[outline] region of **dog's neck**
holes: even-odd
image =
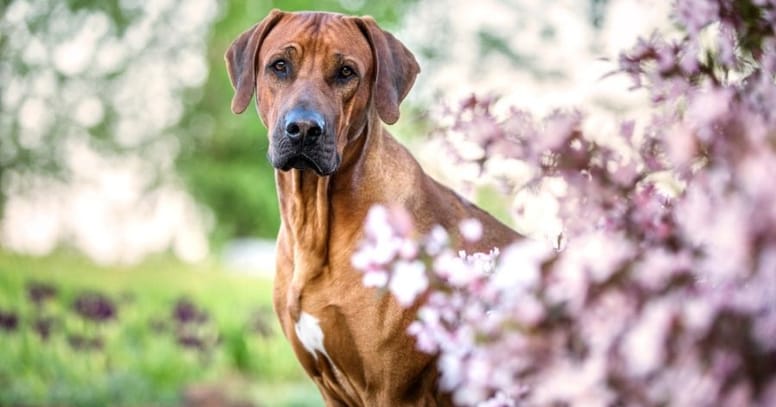
[[[276,179],[282,225],[287,238],[292,242],[293,274],[287,295],[289,308],[294,319],[299,317],[299,303],[302,287],[308,282],[324,271],[328,266],[329,214],[330,210],[329,189],[330,177],[320,177],[312,171],[292,169],[286,172],[276,171]]]
[[[350,175],[343,175],[359,167],[356,162],[366,157],[361,152],[374,142],[377,135],[369,132],[383,132],[381,127],[377,129],[363,128],[361,136],[357,137],[347,146],[339,169],[334,175],[323,177],[310,170],[292,169],[288,171],[275,170],[276,184],[280,207],[281,225],[286,238],[290,241],[293,258],[293,274],[287,295],[287,303],[293,319],[298,318],[300,311],[300,301],[302,288],[310,281],[328,270],[330,223],[333,212],[331,195],[336,188],[333,184],[339,179],[351,179]]]

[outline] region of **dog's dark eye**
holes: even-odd
[[[286,61],[281,59],[271,64],[271,69],[277,73],[282,74],[288,73],[287,72],[288,67]]]
[[[341,79],[348,79],[356,74],[355,73],[355,72],[351,67],[347,66],[342,66],[340,69],[338,74]]]

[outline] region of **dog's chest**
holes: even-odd
[[[298,291],[290,290],[292,275],[279,270],[275,283],[275,309],[281,321],[286,336],[292,343],[298,358],[305,368],[321,371],[321,364],[336,366],[341,370],[347,369],[347,356],[355,350],[354,333],[350,330],[363,315],[354,315],[353,307],[363,308],[365,304],[358,298],[354,298],[354,289],[346,290],[321,278],[302,286]],[[354,287],[355,291],[365,291],[366,287]]]
[[[331,364],[331,359],[324,346],[324,333],[320,324],[320,320],[311,314],[303,311],[294,325],[294,331],[297,339],[304,349],[316,360],[320,354],[327,359]]]
[[[360,356],[356,350],[364,346],[363,342],[357,345],[354,341],[354,336],[343,319],[341,314],[331,308],[307,312],[303,306],[298,319],[293,324],[293,332],[289,337],[294,346],[298,358],[313,379],[320,386],[343,400],[348,400],[350,405],[358,405],[360,398],[359,394],[364,390],[363,369]]]

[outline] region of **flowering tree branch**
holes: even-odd
[[[653,104],[653,118],[638,129],[635,121],[624,122],[607,140],[581,132],[584,116],[577,112],[556,112],[540,121],[515,108],[500,116],[493,112],[496,99],[471,97],[447,112],[449,125],[437,131],[456,160],[477,166],[482,174],[491,172],[490,161],[498,158],[519,159],[531,168],[530,178],[499,178],[512,192],[550,182],[561,182],[564,188],[556,195],[565,243],[556,247],[530,239],[488,254],[461,254],[441,227],[424,236],[415,235],[409,215],[400,208],[374,207],[367,218],[363,248],[353,256],[354,265],[364,271],[364,284],[388,290],[404,307],[420,302],[417,321],[409,328],[420,350],[439,355],[440,385],[461,405],[494,405],[578,403],[641,405],[776,405],[776,204],[776,192],[772,178],[776,164],[776,0],[676,0],[673,15],[684,36],[670,41],[656,35],[639,43],[620,57],[620,71],[632,76],[636,86],[649,90]],[[478,240],[482,228],[473,220],[459,226],[465,239]],[[481,154],[465,153],[458,147],[461,140],[481,146]]]

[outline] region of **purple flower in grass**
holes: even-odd
[[[204,350],[206,346],[205,341],[199,336],[192,333],[179,333],[176,337],[176,341],[181,347],[188,348],[198,350]]]
[[[53,285],[45,283],[37,282],[29,282],[27,285],[27,293],[29,300],[36,304],[38,306],[42,305],[46,301],[53,298],[57,293],[57,289]]]
[[[11,332],[15,331],[18,328],[19,320],[18,316],[15,312],[11,311],[0,310],[0,330]]]
[[[85,292],[77,297],[73,304],[73,309],[84,319],[94,322],[106,322],[116,318],[117,310],[115,304],[106,296],[100,293],[94,292]]]
[[[179,323],[184,324],[192,323],[195,324],[201,324],[207,321],[208,317],[207,313],[199,308],[190,300],[186,298],[179,298],[175,304],[173,310],[173,319]]]
[[[39,335],[41,339],[46,340],[50,337],[55,320],[51,318],[39,318],[34,321],[33,327],[37,334]]]

